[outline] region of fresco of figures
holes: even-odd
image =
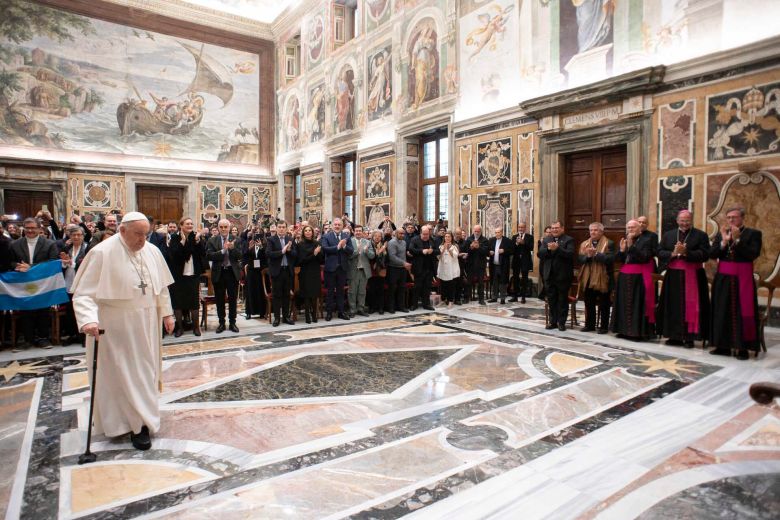
[[[439,71],[440,59],[438,47],[438,37],[434,20],[429,17],[420,21],[412,30],[407,46],[408,60],[407,82],[408,88],[408,104],[412,110],[418,109],[422,104],[435,99],[439,97]]]
[[[383,47],[370,52],[367,59],[368,83],[367,103],[368,121],[374,121],[392,113],[393,92],[392,81],[392,49],[390,43]]]
[[[75,15],[22,0],[3,0],[7,8],[15,7],[27,13],[22,21],[12,24],[0,24],[0,144],[152,157],[259,164],[259,84],[258,55]]]
[[[310,90],[307,114],[307,125],[309,132],[310,142],[314,143],[324,138],[325,134],[325,85],[321,84],[314,87]]]
[[[345,65],[340,71],[334,85],[335,99],[334,124],[335,132],[338,133],[354,129],[355,123],[355,74],[353,70],[349,65]]]

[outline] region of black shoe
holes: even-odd
[[[566,331],[566,326],[563,324],[561,324],[557,327],[559,331]]]
[[[606,334],[608,333],[608,329],[606,328],[601,328],[597,330],[598,335],[599,334]]]
[[[545,326],[546,331],[547,330],[551,330],[556,328],[557,326],[553,324],[549,324]]]
[[[380,310],[378,311],[379,315],[384,315],[385,310],[384,312],[384,310]]]
[[[683,341],[674,339],[667,339],[665,342],[666,345],[671,346],[683,346]]]
[[[272,324],[273,327],[278,327],[280,324],[280,318],[276,317],[278,318],[275,318]]]
[[[593,332],[596,330],[595,327],[586,326],[580,329],[581,332]]]
[[[398,310],[400,311],[399,312],[407,313],[411,311],[410,310],[406,308],[402,308]]]
[[[283,320],[284,323],[288,325],[295,325],[295,322],[293,321],[289,318],[285,317]]]
[[[235,323],[230,323],[229,326],[229,330],[235,333],[238,333],[239,331],[239,330]]]
[[[685,341],[683,346],[686,348],[694,348],[694,341],[692,340],[688,340],[686,341]]]
[[[511,303],[518,302],[518,298],[517,297],[513,297],[508,300]]]
[[[224,323],[220,323],[216,330],[217,335],[218,334],[223,332],[227,329],[226,328]]]
[[[131,442],[134,447],[139,450],[145,451],[150,449],[152,445],[149,433],[147,426],[142,426],[141,431],[137,434],[131,432],[130,435]]]
[[[502,298],[500,301],[501,304],[506,304],[506,300]]]
[[[717,348],[709,352],[712,356],[713,355],[731,356],[731,351],[728,349],[723,349]]]
[[[429,305],[426,305],[422,307],[424,310],[434,311],[435,310],[434,307],[433,307]]]
[[[409,311],[413,311],[417,310],[417,305],[413,305],[409,307]]]
[[[394,310],[388,310],[387,312],[390,314],[395,314],[396,311]]]
[[[526,298],[524,297],[521,298],[521,303],[524,304],[526,303]]]
[[[66,346],[67,345],[77,343],[81,343],[82,339],[80,335],[76,334],[77,335],[72,335],[68,337],[65,341]]]
[[[735,357],[739,360],[748,360],[750,356],[748,350],[744,349],[740,349],[737,353]]]
[[[250,314],[246,314],[245,317],[247,320],[251,319],[251,315]]]
[[[41,348],[46,348],[50,346],[50,344],[48,340],[44,339],[36,339],[33,344],[34,347]]]
[[[340,312],[339,314],[338,312],[338,317],[343,320],[348,320],[350,319],[349,315],[346,314],[342,312]]]
[[[317,323],[318,322],[317,313],[315,312],[312,317],[312,321],[313,323]]]
[[[311,322],[311,318],[308,312],[305,315],[305,322],[308,324],[312,323]]]
[[[178,327],[174,332],[174,337],[179,338],[177,337],[181,337],[183,333],[183,329],[180,327]]]
[[[360,311],[356,314],[363,317],[368,317],[369,315],[369,314],[363,311]]]
[[[492,298],[488,300],[487,299],[487,303],[496,303],[498,300],[494,298]]]
[[[194,336],[200,337],[201,336],[201,332],[199,328],[195,329],[193,331]]]
[[[486,305],[486,302],[483,300],[479,300],[479,305]]]
[[[333,313],[330,311],[328,311],[325,318],[326,321],[331,321],[333,316]]]

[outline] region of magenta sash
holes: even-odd
[[[685,320],[687,324],[687,333],[694,334],[699,332],[699,299],[697,277],[697,273],[698,269],[702,268],[702,264],[689,262],[679,259],[674,259],[668,265],[668,269],[680,270],[684,271],[685,289]]]
[[[753,302],[755,288],[753,277],[753,268],[752,263],[746,262],[737,262],[724,260],[720,260],[718,266],[718,273],[737,277],[740,305],[740,313],[742,317],[742,326],[743,340],[748,341],[752,341],[756,339],[755,315],[754,300]]]
[[[645,315],[649,323],[655,324],[655,289],[652,278],[655,268],[655,262],[651,260],[642,264],[623,264],[619,273],[633,275],[638,274],[642,275],[643,281],[645,288]]]

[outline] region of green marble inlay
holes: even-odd
[[[391,393],[430,368],[456,353],[458,349],[318,355],[307,356],[183,398],[174,402],[183,403],[239,401],[386,394]]]

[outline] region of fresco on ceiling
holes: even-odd
[[[4,9],[20,9],[26,15],[13,24],[0,24],[0,144],[164,158],[259,164],[259,84],[258,55],[75,15],[21,0],[4,0]]]

